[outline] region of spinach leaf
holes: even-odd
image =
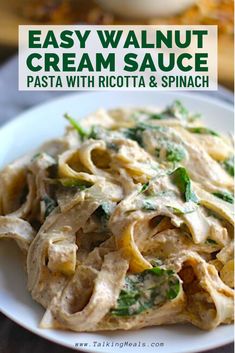
[[[32,162],[36,161],[37,159],[43,157],[44,154],[45,156],[53,158],[49,153],[45,152],[39,152],[37,153],[36,154],[32,156],[31,161]]]
[[[47,168],[49,178],[51,178],[56,179],[58,175],[58,163],[55,163],[51,165]]]
[[[172,212],[174,213],[172,214],[179,215],[183,215],[184,214],[189,212],[183,212],[185,211],[178,208],[170,206],[165,206]]]
[[[123,132],[125,137],[132,140],[136,141],[142,148],[143,146],[143,132],[147,130],[158,131],[165,131],[166,129],[165,127],[157,126],[152,125],[144,123],[140,122],[142,123],[139,123],[135,126],[131,128],[125,129]]]
[[[175,100],[172,104],[167,107],[166,109],[159,113],[143,112],[143,113],[147,115],[149,120],[162,120],[166,119],[175,118],[181,120],[186,120],[194,121],[194,120],[199,118],[201,114],[197,114],[191,115],[189,112],[183,105],[179,100]]]
[[[186,158],[187,153],[186,150],[183,145],[179,142],[175,142],[165,137],[160,136],[156,138],[156,139],[155,157],[160,160],[158,161],[166,162],[164,161],[175,163],[175,162],[179,162]]]
[[[181,282],[177,281],[170,279],[169,282],[169,289],[167,293],[167,298],[168,300],[172,300],[177,297],[178,294],[180,290],[180,283]]]
[[[114,203],[112,202],[105,201],[99,206],[95,212],[95,214],[100,221],[104,228],[105,227],[107,226],[107,223],[114,209]]]
[[[226,170],[229,175],[234,176],[234,156],[232,156],[226,160],[222,163],[223,168]]]
[[[216,191],[218,192],[213,192],[213,195],[223,200],[224,201],[225,201],[232,204],[234,203],[234,196],[230,193],[226,191]]]
[[[164,113],[169,115],[169,117],[173,116],[174,117],[181,120],[182,119],[187,119],[189,117],[189,113],[188,111],[179,100],[175,100],[166,110]]]
[[[148,115],[150,120],[161,120],[173,118],[182,119],[186,119],[189,117],[189,113],[188,111],[182,104],[179,100],[175,100],[173,103],[160,113],[147,113],[145,112],[146,115]]]
[[[219,137],[220,135],[216,132],[208,128],[204,127],[191,127],[187,129],[189,130],[189,131],[196,134],[200,134],[211,135]]]
[[[81,138],[83,140],[87,138],[88,138],[88,134],[76,120],[71,117],[67,114],[64,114],[64,116],[70,123],[76,131],[77,131]]]
[[[150,120],[163,120],[169,118],[169,116],[164,112],[159,113],[143,112],[148,118]]]
[[[53,199],[47,195],[41,200],[44,202],[45,206],[45,217],[48,217],[53,210],[58,206],[58,203]]]
[[[191,207],[192,208],[188,207],[182,207],[182,208],[170,206],[165,206],[172,212],[174,213],[172,214],[179,215],[188,214],[194,212],[195,210],[195,208]]]
[[[217,245],[217,242],[215,240],[208,238],[206,241],[207,244]]]
[[[67,188],[77,188],[82,191],[83,190],[92,186],[92,183],[88,182],[84,180],[72,179],[66,178],[62,178],[64,179],[59,179],[59,181],[61,184],[63,186]]]
[[[41,156],[42,156],[42,152],[39,152],[34,155],[33,156],[31,159],[31,162],[33,162],[38,158]]]
[[[149,188],[150,182],[146,182],[148,183],[143,184],[140,190],[140,193],[143,193]]]
[[[109,218],[113,210],[113,205],[110,204],[112,203],[107,202],[103,202],[100,207],[101,207],[102,210],[106,219],[110,219]]]
[[[168,143],[167,146],[166,153],[166,157],[167,161],[172,162],[179,162],[185,158],[186,157],[186,153],[184,148],[181,146],[177,144],[172,143]]]
[[[126,129],[124,132],[125,137],[132,140],[136,141],[142,148],[143,146],[143,140],[142,133],[145,129],[138,125],[135,127]]]
[[[157,113],[144,110],[138,110],[134,112],[130,117],[132,120],[139,121],[144,117],[148,119],[145,120],[161,120],[169,118],[169,117],[165,112],[165,111]]]
[[[119,146],[109,138],[110,137],[109,135],[110,131],[102,127],[95,125],[93,125],[90,130],[89,134],[88,135],[88,139],[101,140],[107,141],[106,142],[106,144],[107,148],[116,152],[120,151],[119,150]]]
[[[161,259],[157,258],[153,259],[150,261],[150,262],[153,267],[158,267],[163,265],[163,261]]]
[[[143,210],[150,211],[156,210],[157,208],[157,207],[154,203],[149,200],[144,200],[143,203],[143,207],[142,205]]]
[[[91,138],[96,140],[98,139],[102,139],[102,136],[104,133],[105,132],[104,129],[96,125],[93,125],[90,130],[89,135],[88,133],[88,138]]]
[[[183,195],[186,202],[191,201],[195,202],[196,204],[198,201],[198,200],[195,194],[192,189],[191,181],[187,171],[184,167],[180,167],[173,171],[173,172],[171,175],[173,183],[176,184],[182,194]]]
[[[125,283],[123,288],[120,293],[117,303],[116,308],[111,310],[111,314],[117,316],[130,316],[137,315],[155,306],[160,306],[169,300],[176,298],[180,290],[180,282],[177,275],[171,270],[164,269],[159,267],[154,267],[137,274],[128,274],[125,279]]]
[[[107,142],[106,145],[108,149],[114,151],[114,152],[118,152],[119,150],[119,146],[113,142]]]

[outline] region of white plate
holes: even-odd
[[[26,288],[26,277],[22,268],[21,257],[17,248],[11,241],[4,240],[0,241],[0,310],[11,319],[35,333],[50,340],[68,347],[90,352],[109,352],[115,353],[119,352],[166,353],[186,353],[197,352],[216,347],[231,342],[233,338],[233,326],[220,326],[215,331],[205,332],[190,325],[178,325],[148,328],[136,331],[123,332],[79,333],[51,330],[44,330],[37,328],[44,311],[40,306],[32,300]],[[233,132],[233,109],[226,104],[196,95],[174,93],[144,92],[106,92],[104,93],[83,93],[66,96],[37,107],[28,111],[0,129],[0,168],[14,159],[34,148],[46,140],[62,134],[66,123],[62,117],[65,111],[75,117],[83,117],[100,107],[111,108],[122,106],[137,106],[152,105],[164,107],[175,99],[180,99],[191,111],[202,113],[207,124],[212,128],[219,131],[228,132]]]

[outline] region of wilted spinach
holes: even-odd
[[[185,158],[186,157],[186,153],[184,148],[181,145],[172,143],[168,143],[167,145],[166,152],[166,157],[167,161],[172,162],[179,162]]]
[[[226,170],[229,175],[234,176],[234,156],[232,156],[226,160],[222,162],[222,167]]]
[[[71,117],[66,113],[65,115],[64,113],[64,116],[70,123],[73,127],[78,133],[82,140],[86,139],[87,137],[88,139],[88,134],[76,120]]]
[[[89,182],[88,181],[69,178],[63,178],[58,180],[62,186],[66,187],[67,188],[76,188],[82,191],[92,186],[93,184]]]
[[[180,282],[177,276],[173,271],[154,266],[153,268],[146,270],[141,273],[133,274],[128,274],[125,279],[125,283],[123,288],[120,293],[117,303],[116,308],[111,310],[111,314],[117,316],[131,316],[139,314],[146,310],[156,306],[160,306],[168,300],[176,298],[180,290]]]
[[[135,126],[131,128],[125,129],[123,132],[125,137],[132,140],[136,141],[142,148],[143,146],[143,132],[147,130],[154,131],[165,131],[166,129],[165,127],[157,126],[152,125],[144,123],[140,122],[142,123],[139,123]]]
[[[187,129],[189,130],[189,131],[195,134],[200,134],[211,135],[219,137],[219,134],[216,132],[208,128],[204,127],[191,127]]]
[[[206,241],[207,244],[213,245],[217,245],[217,242],[215,240],[208,238]]]
[[[45,217],[48,217],[51,213],[58,205],[57,201],[53,199],[47,195],[41,200],[44,202],[45,206]]]
[[[144,200],[143,201],[142,209],[148,211],[152,211],[157,209],[157,205],[152,202],[151,200],[146,199]]]
[[[107,227],[107,223],[114,209],[114,205],[116,205],[112,202],[104,201],[97,209],[95,212],[96,217],[100,220],[102,226],[105,228]]]
[[[195,194],[192,189],[191,180],[186,169],[184,167],[180,167],[173,171],[173,172],[171,175],[172,180],[174,184],[178,187],[186,202],[191,201],[195,202],[196,204],[198,201],[198,200]]]
[[[223,200],[224,201],[225,201],[232,204],[234,203],[234,196],[230,193],[226,191],[215,191],[217,192],[213,192],[213,195]]]
[[[147,183],[142,184],[142,186],[140,190],[140,193],[144,193],[149,187],[150,186],[150,182],[145,182]]]

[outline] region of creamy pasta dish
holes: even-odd
[[[41,328],[58,328],[78,331],[127,330],[162,324],[189,323],[206,330],[212,329],[221,324],[231,323],[233,319],[233,235],[234,211],[233,180],[234,172],[232,139],[205,127],[200,116],[191,114],[178,100],[162,110],[151,108],[100,110],[80,122],[67,115],[70,124],[62,138],[49,141],[35,151],[6,166],[0,173],[0,238],[11,238],[15,240],[25,256],[29,291],[34,299],[46,309],[40,324]]]

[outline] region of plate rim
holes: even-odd
[[[6,317],[25,329],[30,332],[49,341],[58,345],[60,345],[70,349],[77,350],[76,346],[72,348],[70,344],[66,342],[62,342],[46,335],[47,331],[42,330],[38,332],[39,329],[29,327],[23,323],[18,319],[15,319],[11,314],[9,315],[6,313],[4,309],[3,310],[0,303],[0,312],[2,312]],[[209,350],[216,349],[225,346],[225,345],[233,343],[234,339],[232,339],[228,338],[228,339],[224,338],[222,342],[218,345],[213,343],[210,345],[195,350],[195,348],[184,350],[176,351],[173,353],[196,353],[205,352]],[[100,353],[102,352],[100,351],[91,350],[84,348],[86,347],[80,347],[77,349],[83,352]],[[56,329],[52,329],[52,331],[54,330]],[[106,353],[108,352],[102,351]],[[233,324],[230,325],[233,326]],[[119,331],[122,332],[122,330]]]

